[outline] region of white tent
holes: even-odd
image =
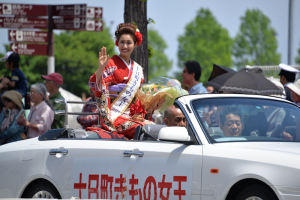
[[[70,101],[75,101],[82,102],[82,99],[79,97],[66,90],[62,88],[59,89],[59,90],[61,94],[65,99],[65,100]],[[70,128],[81,128],[81,126],[77,121],[77,115],[69,115],[68,118],[68,124]],[[68,112],[81,112],[82,110],[83,104],[68,104]]]

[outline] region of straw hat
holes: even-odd
[[[1,97],[2,99],[5,98],[9,99],[16,104],[19,108],[20,109],[24,108],[23,107],[22,100],[22,95],[18,92],[14,90],[8,90],[10,91],[6,91]]]

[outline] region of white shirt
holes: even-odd
[[[45,101],[43,101],[37,105],[32,106],[28,117],[28,121],[32,124],[33,124],[37,125],[38,129],[38,130],[30,128],[29,128],[27,133],[27,137],[30,138],[36,137],[41,135],[50,129],[51,129],[51,126],[54,119],[54,113],[53,111],[48,105]]]

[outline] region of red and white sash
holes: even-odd
[[[132,68],[132,72],[128,82],[126,86],[119,94],[119,96],[110,104],[106,105],[108,109],[106,109],[109,114],[108,116],[109,120],[113,123],[119,116],[123,114],[132,102],[133,98],[135,97],[136,93],[140,87],[141,81],[143,78],[143,70],[141,66],[135,62],[133,62]],[[108,97],[109,99],[109,93],[105,91],[106,95],[105,95],[107,99]],[[107,89],[103,84],[102,87]],[[108,99],[107,100],[106,102],[109,102]]]

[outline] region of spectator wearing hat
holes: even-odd
[[[15,90],[19,92],[24,98],[27,92],[28,86],[27,80],[24,74],[19,68],[20,57],[19,54],[18,54],[14,52],[10,51],[6,53],[5,57],[1,58],[0,61],[4,61],[7,69],[11,71],[11,77],[10,79],[6,77],[2,78],[2,80],[0,84],[0,89],[5,88],[7,88]]]
[[[7,91],[1,96],[4,106],[0,114],[0,144],[8,143],[20,140],[23,138],[21,136],[24,131],[24,126],[18,124],[17,121],[18,113],[23,114],[22,111],[23,106],[22,103],[22,95],[18,92],[14,90],[11,90]]]
[[[296,104],[300,106],[300,79],[299,79],[294,83],[290,84],[289,83],[287,87],[290,89],[291,93],[292,101],[296,103]]]
[[[65,108],[65,104],[57,103],[55,103],[55,99],[64,99],[60,92],[59,93],[59,88],[63,83],[63,78],[61,74],[59,73],[52,73],[48,75],[42,75],[42,77],[45,81],[45,83],[47,90],[49,93],[49,100],[48,102],[53,111],[58,110],[64,110]],[[54,120],[52,124],[51,128],[55,129],[64,127],[64,116],[62,115],[55,115]]]
[[[293,67],[285,64],[279,64],[279,68],[281,69],[279,75],[280,77],[280,81],[284,87],[284,95],[285,95],[287,100],[292,101],[291,94],[290,90],[288,89],[288,85],[293,83],[295,81],[296,75],[299,71]]]
[[[27,137],[30,138],[36,137],[41,135],[50,129],[54,118],[54,113],[52,109],[50,107],[45,101],[46,95],[47,90],[44,84],[40,83],[36,83],[31,86],[30,95],[30,99],[33,105],[31,107],[30,112],[28,116],[28,120],[27,120],[23,117],[19,117],[18,123],[27,127],[28,129],[27,133]]]
[[[191,94],[196,94],[203,93],[207,93],[207,91],[206,89],[200,81],[199,83],[199,80],[201,76],[201,72],[202,70],[200,64],[196,61],[188,61],[184,63],[185,67],[182,73],[183,88],[187,89],[190,95]]]

